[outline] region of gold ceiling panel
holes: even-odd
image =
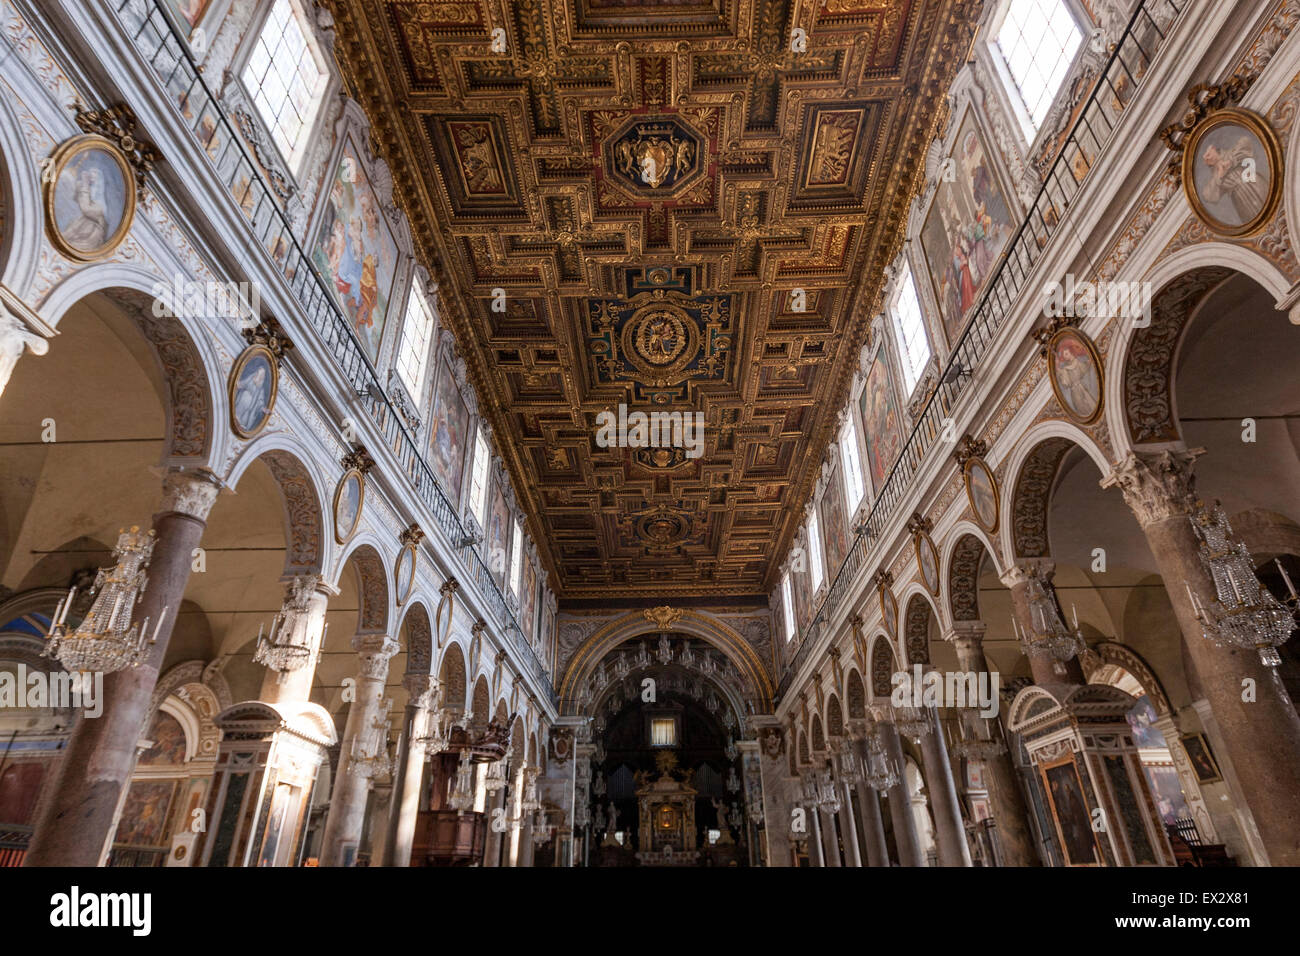
[[[352,91],[368,111],[424,257],[446,296],[448,317],[561,598],[762,593],[795,533],[881,294],[883,268],[899,250],[900,232],[948,86],[971,41],[977,0],[333,0],[339,55]],[[701,412],[707,425],[701,456],[683,447],[603,447],[597,440],[597,414],[629,410]],[[492,306],[498,288],[507,295],[504,312]]]

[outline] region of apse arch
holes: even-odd
[[[127,314],[154,352],[167,393],[162,397],[168,419],[164,462],[216,469],[225,460],[233,437],[229,429],[221,426],[228,418],[224,366],[201,319],[175,307],[171,285],[159,273],[134,264],[108,262],[87,267],[67,277],[50,292],[39,310],[44,320],[55,329],[72,308],[94,294],[103,294]],[[155,298],[164,305],[165,315],[154,315]]]
[[[1092,649],[1096,655],[1094,666],[1089,669],[1086,676],[1088,683],[1112,685],[1112,678],[1120,671],[1126,671],[1136,680],[1148,697],[1158,717],[1173,716],[1173,709],[1162,683],[1143,657],[1127,646],[1117,642],[1106,641],[1097,643]]]
[[[689,610],[682,610],[671,626],[670,631],[701,639],[720,652],[738,670],[745,686],[753,690],[753,705],[756,712],[771,713],[774,688],[771,679],[754,649],[742,636],[724,623],[712,617]],[[576,713],[576,699],[581,688],[610,650],[632,639],[657,635],[659,631],[642,612],[630,612],[605,625],[585,641],[572,657],[557,690],[567,713]]]
[[[325,532],[325,501],[329,500],[323,477],[308,448],[289,433],[278,432],[259,437],[244,448],[234,463],[226,480],[227,486],[237,489],[240,481],[253,463],[260,460],[267,468],[281,492],[286,532],[285,575],[321,573],[333,558],[330,538]]]
[[[1003,491],[1000,539],[1009,563],[1023,558],[1046,557],[1050,551],[1048,544],[1048,508],[1063,459],[1073,446],[1079,448],[1092,460],[1103,477],[1110,473],[1112,466],[1097,444],[1077,426],[1064,421],[1053,420],[1040,423],[1027,431],[1017,444],[1008,460],[1005,475],[1014,476],[1011,486]]]
[[[391,583],[385,562],[381,556],[381,545],[373,535],[362,534],[353,538],[345,552],[340,555],[333,579],[330,583],[337,587],[346,568],[351,564],[358,576],[360,606],[358,612],[358,633],[388,633],[392,600]]]

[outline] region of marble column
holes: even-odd
[[[839,815],[841,833],[844,845],[844,865],[850,867],[859,867],[863,865],[861,857],[853,806],[853,787],[849,784],[840,781],[841,807]]]
[[[267,669],[258,698],[267,704],[295,704],[309,701],[316,668],[323,640],[328,600],[337,590],[324,583],[323,577],[316,573],[299,576],[290,582],[286,590],[286,600],[280,611],[287,623],[298,616],[306,616],[305,629],[311,640],[310,659],[306,665],[291,671],[277,672]],[[310,594],[305,608],[293,606],[294,588],[310,588]]]
[[[886,755],[896,772],[898,780],[888,791],[890,814],[900,866],[922,867],[926,865],[913,813],[904,770],[906,765],[900,739],[892,720],[882,719],[875,723]]]
[[[1004,750],[1001,754],[980,761],[986,773],[992,800],[995,834],[1003,866],[1040,866],[1041,862],[1037,852],[1028,810],[1009,753]],[[954,623],[951,638],[961,670],[978,674],[988,673],[988,663],[983,651],[985,625],[978,621],[960,621]],[[1005,742],[998,718],[982,718],[975,709],[968,708],[966,717],[975,739]],[[1001,712],[1001,700],[997,703]]]
[[[24,866],[98,866],[111,841],[116,811],[134,767],[137,746],[148,718],[152,697],[191,572],[193,559],[220,487],[209,471],[172,469],[164,477],[162,504],[152,523],[155,539],[146,586],[132,620],[162,622],[156,640],[143,663],[106,675],[103,682],[103,711],[100,717],[78,719],[71,733],[56,779],[46,783],[53,793],[36,823]]]
[[[807,849],[810,867],[823,867],[827,865],[825,857],[820,813],[814,804],[804,804],[803,807],[809,828],[807,836]]]
[[[365,740],[381,710],[381,704],[391,658],[401,649],[398,642],[385,634],[357,634],[353,640],[353,647],[358,651],[359,665],[355,699],[351,704],[340,748],[340,758],[322,841],[321,866],[343,866],[347,846],[357,847],[362,833],[370,780],[351,771],[353,745],[358,738]]]
[[[830,867],[838,867],[842,865],[835,825],[835,817],[828,810],[818,807],[817,811],[822,839],[824,865]]]
[[[491,867],[500,867],[502,863],[501,859],[503,842],[502,838],[504,830],[500,828],[500,822],[506,807],[506,801],[507,787],[503,786],[496,791],[489,793],[487,814],[488,828],[485,840],[485,855],[484,866]]]
[[[1031,577],[1037,576],[1049,594],[1054,595],[1052,580],[1055,570],[1054,562],[1046,558],[1023,559],[1000,576],[1003,583],[1010,590],[1015,620],[1023,637],[1022,641],[1035,683],[1048,689],[1086,683],[1078,658],[1073,657],[1066,661],[1059,661],[1047,653],[1038,651],[1032,644],[1032,638],[1041,633],[1041,626],[1031,598]],[[1060,615],[1060,610],[1053,597],[1050,607],[1041,607],[1041,613]],[[1031,640],[1030,644],[1025,643],[1026,638]]]
[[[5,305],[0,302],[0,396],[3,394],[18,360],[27,350],[38,356],[47,354],[49,349],[49,340],[32,329],[17,316],[11,313]]]
[[[1102,483],[1103,487],[1119,487],[1141,526],[1181,628],[1186,651],[1217,724],[1235,774],[1238,794],[1249,807],[1272,866],[1300,866],[1300,815],[1294,811],[1295,794],[1300,793],[1300,719],[1275,669],[1264,666],[1255,650],[1220,646],[1206,638],[1188,594],[1189,587],[1204,606],[1218,599],[1214,584],[1200,557],[1199,542],[1189,518],[1189,494],[1193,491],[1192,464],[1203,450],[1181,450],[1149,455],[1130,454]],[[1254,696],[1245,693],[1248,686],[1254,686]]]
[[[435,677],[409,674],[402,680],[408,696],[395,764],[394,797],[386,831],[383,858],[384,866],[409,867],[416,820],[419,809],[423,769],[425,759],[424,746],[415,739],[427,730],[431,713],[439,704],[440,681]]]
[[[920,743],[930,804],[935,824],[935,836],[939,865],[949,867],[971,867],[971,859],[942,726],[933,708],[926,708],[926,718],[930,731],[921,736]]]
[[[890,865],[878,792],[867,783],[867,776],[871,770],[868,739],[873,730],[866,720],[859,718],[850,720],[848,727],[859,768],[859,778],[855,788],[857,815],[862,824],[865,859],[864,865],[872,867],[886,867]]]

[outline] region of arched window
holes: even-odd
[[[273,0],[240,75],[242,82],[288,166],[296,174],[302,165],[310,132],[318,116],[329,77],[327,62],[314,41],[306,12],[299,0]]]
[[[861,466],[861,461],[854,418],[851,414],[847,417],[839,437],[841,459],[844,464],[843,486],[847,515],[852,516],[856,511],[865,493],[865,486]]]
[[[905,263],[890,310],[902,366],[905,395],[910,395],[917,385],[922,371],[931,358],[931,351],[927,336],[919,299],[910,268]]]
[[[786,641],[791,641],[795,635],[796,625],[793,604],[793,597],[790,572],[786,571],[782,578],[781,588],[783,615]]]
[[[521,522],[517,518],[513,524],[511,565],[510,576],[510,589],[516,595],[520,595],[522,580],[522,566],[523,530]]]
[[[485,527],[486,513],[488,468],[490,457],[490,450],[481,430],[476,428],[473,459],[470,501],[472,513],[481,527]]]
[[[1005,66],[1007,86],[1026,140],[1033,143],[1084,38],[1078,24],[1063,0],[1007,0],[1001,26],[997,30],[993,46]]]
[[[415,404],[419,406],[422,397],[430,350],[430,342],[434,323],[432,310],[417,281],[412,287],[408,301],[396,363],[397,372]]]
[[[813,508],[810,514],[807,532],[807,541],[809,553],[809,566],[811,577],[811,587],[814,594],[821,585],[825,574],[818,514],[816,508]]]

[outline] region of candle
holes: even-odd
[[[1281,564],[1280,559],[1275,558],[1275,562],[1280,572],[1287,587],[1292,600],[1297,600],[1297,593],[1293,584],[1284,566]]]
[[[1228,578],[1237,604],[1241,604],[1244,603],[1234,574],[1230,565],[1227,570]]]
[[[1077,608],[1072,602],[1072,611],[1074,628],[1077,632],[1079,629],[1079,625],[1077,612]]]
[[[70,589],[63,607],[62,614],[58,622],[61,625],[65,623],[67,615],[76,593],[77,589],[74,587]]]

